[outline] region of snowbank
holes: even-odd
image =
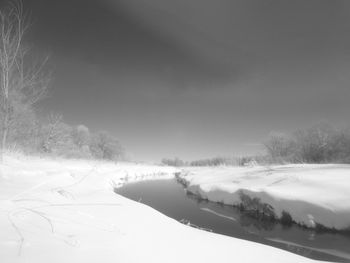
[[[220,167],[212,168],[208,167],[198,168],[188,168],[182,173],[181,177],[188,185],[188,190],[193,193],[212,201],[221,202],[232,205],[237,205],[242,202],[242,194],[249,197],[251,199],[258,198],[260,204],[266,204],[271,205],[276,216],[280,217],[283,210],[289,213],[296,222],[306,225],[310,227],[315,227],[318,223],[328,228],[343,229],[348,229],[350,226],[350,165],[306,165],[290,165],[267,167]]]
[[[163,262],[261,262],[265,260],[269,262],[316,262],[297,255],[271,247],[198,230],[179,223],[142,204],[127,199],[113,192],[114,187],[119,186],[127,181],[132,181],[160,177],[164,178],[172,176],[177,171],[173,168],[131,164],[118,164],[82,161],[52,160],[45,160],[37,158],[20,158],[6,157],[4,163],[0,165],[0,262],[33,262],[38,263],[87,262]]]

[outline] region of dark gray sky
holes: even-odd
[[[138,160],[158,160],[162,157],[178,156],[187,159],[193,159],[221,155],[253,153],[260,150],[258,143],[265,139],[270,131],[291,131],[324,120],[341,125],[350,123],[350,2],[346,0],[238,0],[44,0],[24,0],[26,7],[31,10],[34,23],[31,31],[30,40],[39,51],[51,52],[54,69],[54,80],[52,84],[51,97],[42,103],[42,112],[53,111],[61,112],[69,124],[85,124],[93,130],[108,130],[119,138],[122,143]]]

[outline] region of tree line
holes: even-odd
[[[268,161],[275,163],[350,163],[350,128],[338,128],[328,123],[320,123],[306,129],[298,130],[290,134],[284,133],[272,133],[264,144],[267,153]]]
[[[205,166],[243,166],[248,165],[256,160],[257,160],[261,157],[256,156],[234,157],[223,157],[219,156],[219,157],[208,158],[195,160],[191,161],[185,161],[177,157],[173,158],[164,158],[161,160],[161,164],[169,166],[181,167],[188,166],[196,167]]]
[[[260,164],[261,165],[296,163],[350,163],[350,128],[342,128],[336,127],[326,122],[322,122],[305,129],[301,129],[290,133],[285,133],[275,132],[271,133],[266,141],[262,143],[264,153],[259,155],[252,156],[232,157],[218,157],[196,160],[190,162],[182,160],[178,158],[163,158],[160,162],[164,165],[174,166],[178,167],[185,166],[243,166]]]
[[[89,128],[83,125],[71,126],[63,122],[62,115],[51,114],[46,122],[40,122],[33,116],[30,122],[22,123],[19,119],[15,122],[24,126],[25,129],[10,129],[8,140],[8,144],[20,149],[28,153],[38,154],[37,153],[54,156],[61,156],[69,158],[88,158],[110,160],[121,160],[125,158],[125,151],[124,149],[117,139],[107,132],[101,131],[94,133],[89,130]]]
[[[46,97],[51,77],[51,73],[47,66],[48,56],[40,59],[33,53],[31,48],[23,41],[29,30],[30,21],[25,12],[21,1],[10,1],[0,12],[0,136],[1,140],[0,147],[0,160],[5,151],[11,149],[19,149],[25,152],[70,157],[92,158],[112,160],[118,160],[125,157],[125,151],[116,138],[106,132],[92,133],[85,125],[71,126],[64,123],[61,115],[51,114],[46,121],[39,121],[36,110],[37,103]]]

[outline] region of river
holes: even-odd
[[[325,232],[321,233],[294,225],[289,227],[283,226],[278,223],[262,221],[253,218],[241,212],[237,208],[197,199],[195,196],[187,194],[186,190],[174,179],[166,180],[154,180],[128,184],[116,190],[117,193],[131,199],[145,204],[172,218],[185,223],[189,223],[193,226],[205,229],[221,234],[265,244],[276,247],[311,258],[321,260],[341,262],[350,262],[350,236],[342,234]]]

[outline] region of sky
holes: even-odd
[[[261,143],[271,131],[290,132],[326,120],[337,125],[348,125],[350,120],[350,2],[346,0],[264,0],[56,0],[23,0],[26,9],[30,10],[32,22],[27,41],[37,53],[50,54],[50,64],[53,74],[49,97],[41,103],[39,111],[43,114],[50,112],[62,113],[66,122],[73,125],[84,124],[93,131],[106,130],[116,136],[132,156],[138,160],[157,161],[164,157],[178,157],[189,160],[218,156],[253,154],[262,151]]]

